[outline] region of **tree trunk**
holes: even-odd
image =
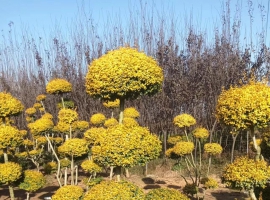
[[[249,197],[250,195],[251,200],[257,200],[256,195],[255,197],[254,189],[253,188],[248,191],[249,193]]]
[[[67,167],[65,167],[64,174],[64,184],[66,187],[67,183]]]
[[[209,175],[211,163],[211,157],[213,156],[209,155],[209,160],[207,173],[206,177],[210,176]]]
[[[25,199],[29,200],[30,198],[30,193],[28,192],[26,192],[27,196],[27,198]]]
[[[8,163],[8,159],[7,150],[6,148],[3,149],[4,159],[4,163]]]
[[[125,168],[125,174],[127,178],[130,178],[130,174],[128,168]]]
[[[15,200],[14,194],[14,190],[12,186],[9,186],[10,199],[13,200]]]
[[[114,167],[112,166],[110,166],[110,180],[112,180],[113,175],[113,171]]]
[[[238,135],[238,133],[237,133],[234,135],[232,134],[233,141],[231,153],[231,164],[233,162],[234,158],[234,152],[236,139]]]
[[[119,124],[122,124],[124,115],[123,116],[124,106],[125,99],[123,98],[121,98],[120,101],[120,107],[119,120]]]
[[[71,185],[74,185],[74,162],[73,155],[71,155]]]
[[[118,183],[121,179],[121,166],[117,166],[115,168],[116,180]]]

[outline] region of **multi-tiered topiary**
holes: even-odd
[[[123,118],[124,102],[125,99],[135,99],[142,95],[152,95],[156,93],[161,89],[161,85],[163,80],[163,75],[162,70],[154,59],[148,56],[144,53],[140,52],[135,49],[127,47],[123,47],[116,50],[109,51],[108,53],[97,59],[93,61],[89,67],[88,72],[86,76],[86,90],[88,94],[96,98],[100,98],[104,100],[115,101],[113,100],[120,99],[120,111],[119,122],[121,123]]]
[[[3,170],[5,170],[1,173],[5,173],[7,171],[11,171],[12,173],[12,170],[16,164],[17,163],[8,163],[8,157],[7,153],[8,149],[13,148],[19,147],[23,142],[23,137],[25,136],[26,132],[22,131],[20,131],[16,128],[10,124],[10,117],[15,116],[19,114],[23,111],[24,107],[20,101],[15,98],[9,93],[4,92],[0,92],[0,147],[3,151],[5,164],[2,164]],[[10,184],[9,186],[10,196],[11,200],[14,200],[14,195],[13,188],[9,181],[4,183]],[[14,176],[10,176],[11,179]],[[11,181],[15,181],[15,179]]]
[[[105,101],[114,101],[118,99],[120,104],[119,123],[122,124],[124,116],[124,101],[128,99],[135,99],[142,95],[152,95],[160,91],[163,78],[162,70],[154,59],[148,56],[144,53],[132,48],[127,47],[109,51],[108,53],[93,61],[89,67],[86,77],[86,90],[89,95],[95,98],[99,98]],[[142,165],[147,159],[144,161],[146,155],[151,153],[147,151],[141,155],[142,159],[137,155],[132,159],[127,158],[128,155],[121,155],[117,152],[115,162],[113,157],[104,160],[101,156],[110,157],[114,153],[109,153],[109,155],[101,155],[102,153],[98,150],[101,146],[105,149],[105,143],[111,147],[111,152],[114,150],[119,151],[121,144],[125,145],[125,151],[133,153],[137,151],[130,148],[134,145],[131,141],[127,140],[128,131],[124,131],[120,137],[119,133],[115,137],[123,139],[125,143],[116,143],[116,139],[109,135],[114,132],[120,132],[114,128],[117,126],[112,126],[107,123],[108,133],[105,137],[106,139],[100,142],[100,147],[95,146],[93,148],[93,158],[95,153],[96,153],[95,159],[103,164],[111,166],[116,166],[118,170],[117,174],[119,175],[119,166],[128,167],[141,163]],[[143,137],[144,139],[139,139],[136,141],[139,146],[144,146],[144,143],[148,143],[148,149],[151,149],[155,151],[162,149],[156,146],[157,145],[156,138],[153,138],[153,145],[147,141],[143,141],[152,134],[146,133],[147,137]],[[130,129],[139,125],[134,118],[131,120],[126,118],[125,124],[130,128],[129,132],[134,132]],[[158,155],[152,155],[148,158],[154,158]]]

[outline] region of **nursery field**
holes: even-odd
[[[240,16],[236,15],[232,24],[230,13],[230,1],[226,1],[222,8],[222,24],[220,29],[214,28],[214,40],[209,40],[204,33],[194,29],[194,25],[188,25],[180,41],[175,31],[179,29],[172,21],[159,20],[161,24],[157,26],[150,23],[152,17],[142,13],[134,19],[131,14],[129,31],[123,37],[124,31],[111,33],[108,28],[108,36],[102,40],[92,23],[88,22],[80,28],[76,27],[71,39],[65,42],[63,37],[56,36],[50,39],[47,46],[41,37],[37,40],[23,36],[22,45],[18,42],[10,24],[10,35],[0,48],[0,199],[26,200],[44,199],[49,196],[54,200],[112,200],[131,200],[239,200],[243,199],[260,200],[268,200],[270,196],[269,182],[270,178],[270,49],[265,43],[264,29],[259,35],[258,44],[240,44]],[[261,10],[261,17],[265,16],[264,6],[258,6]],[[248,1],[249,10],[253,10],[252,1]],[[139,24],[135,23],[138,19],[142,20]],[[248,12],[252,21],[252,12]]]
[[[131,169],[131,174],[130,178],[123,178],[129,181],[134,183],[144,190],[145,193],[152,189],[159,188],[173,188],[181,191],[185,185],[185,181],[183,179],[180,175],[182,172],[171,170],[172,165],[171,163],[165,164],[159,164],[153,163],[150,168],[148,175],[143,175],[142,172],[144,168],[142,167],[136,167],[136,169]],[[213,176],[219,183],[219,187],[215,189],[210,189],[205,191],[205,195],[204,200],[242,200],[248,197],[246,193],[242,191],[226,188],[225,185],[220,182],[220,177],[213,175]],[[41,200],[47,197],[51,197],[59,187],[57,181],[53,175],[46,175],[47,184],[41,189],[34,193],[30,195],[31,200]],[[1,200],[6,200],[10,199],[9,194],[8,187],[0,187]],[[17,200],[24,200],[26,195],[24,191],[17,188],[15,190],[15,195]],[[109,179],[109,174],[103,173],[101,175],[104,179]],[[85,187],[85,185],[79,181],[79,186]],[[80,178],[86,175],[81,172]]]

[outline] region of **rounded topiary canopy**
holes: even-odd
[[[148,192],[145,197],[145,200],[165,200],[163,199],[170,200],[189,200],[189,198],[185,195],[178,191],[178,190],[170,188],[159,188],[157,189],[153,189]]]
[[[81,156],[88,153],[88,150],[89,152],[87,141],[85,139],[75,138],[71,138],[73,139],[66,140],[62,145],[58,147],[58,151],[60,154],[64,154],[68,156],[68,155],[76,157]]]
[[[24,132],[21,132],[16,128],[12,126],[0,126],[0,149],[6,148],[9,147],[17,147],[21,144],[22,144],[24,140],[23,137],[25,135]]]
[[[50,81],[46,86],[46,92],[50,94],[56,94],[67,93],[72,91],[72,87],[71,82],[70,84],[67,80],[63,79],[54,79]]]
[[[13,97],[10,93],[2,92],[0,94],[0,118],[7,117],[19,114],[20,113],[23,111],[24,107],[20,101]]]
[[[80,186],[74,185],[67,185],[58,189],[54,195],[52,196],[52,200],[80,200],[83,195],[83,190]]]
[[[42,173],[37,171],[31,170],[25,170],[24,173],[24,180],[21,184],[20,182],[19,188],[30,192],[34,192],[43,187],[46,183],[45,177],[44,177]]]
[[[146,128],[138,126],[135,126],[131,128],[121,124],[108,128],[105,132],[101,132],[102,136],[103,137],[97,138],[96,142],[92,148],[92,156],[94,160],[101,165],[110,166],[132,167],[136,165],[143,165],[148,162],[158,157],[161,151],[161,143],[159,139],[154,135]]]
[[[235,128],[238,130],[241,129],[248,129],[252,127],[256,126],[260,128],[267,126],[270,119],[270,88],[266,83],[250,81],[251,82],[246,85],[239,87],[232,87],[228,90],[223,90],[221,94],[218,99],[216,110],[216,116],[219,120],[225,124]]]
[[[7,184],[11,183],[17,180],[21,177],[22,169],[22,168],[19,164],[12,162],[8,162],[6,163],[0,163],[0,183]]]
[[[119,182],[111,181],[102,181],[101,183],[96,185],[89,190],[84,197],[83,200],[97,200],[95,199],[110,200],[112,199],[117,200],[122,200],[126,199],[139,200],[144,199],[144,194],[142,190],[137,186],[131,183],[124,181]]]
[[[228,187],[248,190],[252,189],[256,187],[265,187],[270,176],[270,168],[265,161],[262,160],[258,161],[253,160],[255,159],[250,159],[246,157],[242,157],[238,158],[232,163],[226,166],[222,177],[225,183]]]
[[[162,70],[154,59],[148,56],[144,53],[140,52],[135,49],[127,47],[123,48],[115,50],[110,51],[106,54],[99,58],[93,61],[89,67],[88,72],[86,76],[86,90],[88,94],[92,96],[97,98],[101,98],[106,100],[125,99],[134,99],[141,95],[149,95],[157,93],[160,90],[163,79],[163,75]]]

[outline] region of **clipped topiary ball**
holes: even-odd
[[[135,99],[139,96],[144,95],[151,95],[156,93],[161,90],[161,85],[163,81],[163,75],[162,68],[158,66],[157,62],[153,58],[148,56],[144,53],[140,52],[136,49],[128,47],[123,47],[118,49],[110,51],[108,53],[93,61],[89,67],[88,72],[86,76],[86,84],[85,84],[87,93],[95,98],[99,98],[107,100],[123,99]]]
[[[80,200],[83,195],[83,189],[79,186],[71,185],[67,185],[58,189],[54,195],[52,196],[52,200]]]
[[[140,200],[144,199],[144,194],[142,190],[137,186],[132,183],[124,181],[117,182],[113,181],[102,181],[101,183],[96,185],[89,190],[86,194],[83,200],[95,200],[99,199],[106,200],[113,200],[111,199],[118,200],[126,200],[130,199],[135,200]]]
[[[170,188],[159,188],[157,189],[150,190],[147,194],[146,193],[145,200],[189,200],[189,198],[185,195],[178,191],[178,190]]]

